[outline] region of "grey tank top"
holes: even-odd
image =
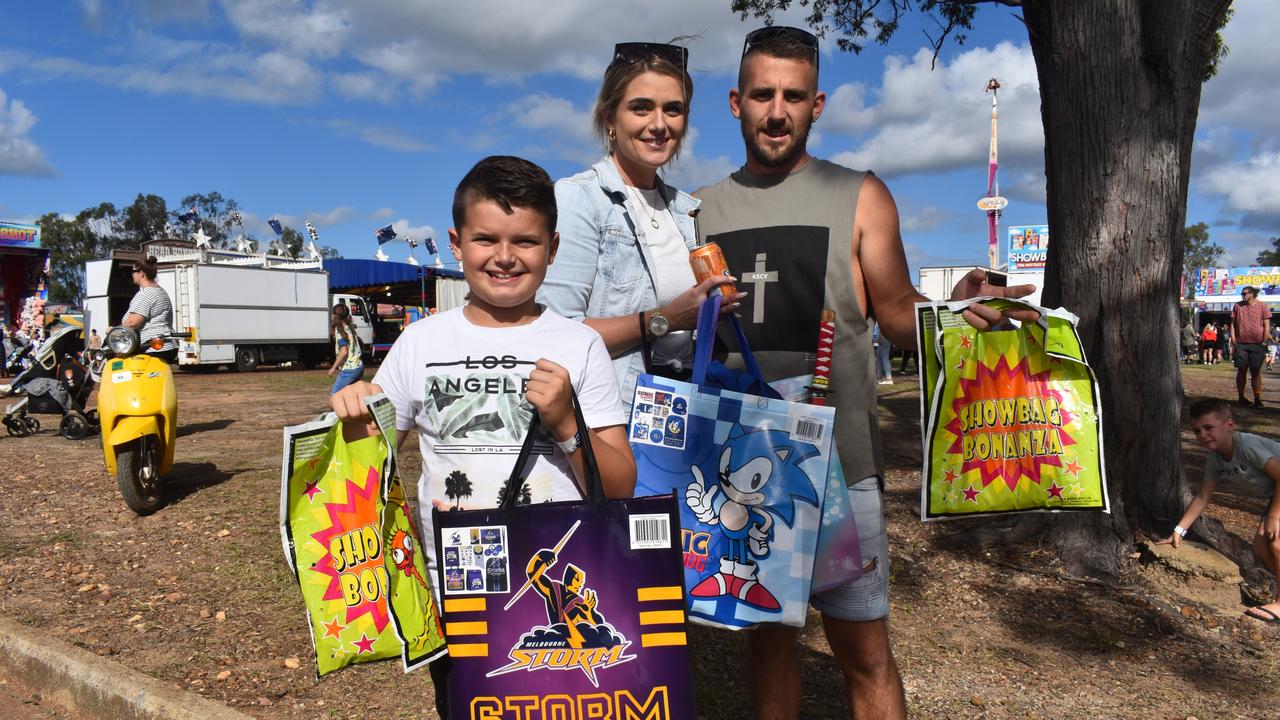
[[[739,289],[749,293],[741,309],[742,325],[768,381],[812,373],[822,309],[835,310],[836,324],[829,403],[836,408],[835,440],[848,484],[873,476],[883,477],[884,467],[880,444],[872,351],[872,329],[857,301],[852,278],[852,238],[859,191],[866,174],[815,158],[795,173],[778,176],[754,176],[742,168],[719,183],[696,191],[702,202],[697,218],[699,244],[712,240],[720,245]]]

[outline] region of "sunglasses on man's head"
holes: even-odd
[[[819,42],[817,37],[806,31],[798,28],[787,26],[767,26],[751,32],[746,36],[742,53],[743,58],[755,48],[760,45],[768,43],[780,38],[786,38],[812,49],[815,71],[819,66]]]
[[[639,42],[616,43],[613,59],[609,65],[630,64],[646,61],[652,57],[656,57],[682,69],[687,68],[688,48],[671,44]]]

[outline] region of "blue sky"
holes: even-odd
[[[215,190],[240,202],[248,231],[265,240],[272,215],[300,229],[309,218],[325,243],[353,258],[375,254],[374,228],[393,222],[400,235],[433,236],[444,249],[453,187],[474,161],[488,154],[520,154],[540,163],[556,178],[590,165],[602,152],[587,126],[590,106],[614,42],[700,35],[689,44],[695,85],[691,138],[667,179],[687,190],[717,180],[742,163],[741,137],[726,104],[744,34],[760,24],[729,12],[729,0],[652,0],[644,4],[583,0],[438,2],[427,0],[70,0],[4,3],[0,20],[0,220],[31,221],[50,211],[71,215],[105,200],[126,207],[139,192],[159,194],[174,208],[185,194]],[[912,15],[888,47],[870,46],[860,55],[841,53],[824,41],[821,83],[830,99],[810,141],[811,152],[883,176],[898,201],[909,262],[917,266],[985,261],[986,217],[974,204],[984,194],[991,97],[982,91],[989,76],[1000,78],[1001,190],[1010,200],[1003,226],[1044,222],[1043,140],[1036,78],[1024,28],[1009,8],[983,7],[965,45],[948,44],[933,71],[924,33],[935,31],[924,16]],[[1205,221],[1232,264],[1247,264],[1280,230],[1280,92],[1269,34],[1280,19],[1280,4],[1242,0],[1225,32],[1231,51],[1219,75],[1206,85],[1197,136],[1187,223]],[[395,260],[407,257],[409,247],[396,242],[384,248]]]

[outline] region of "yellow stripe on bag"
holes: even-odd
[[[443,601],[445,613],[466,612],[484,612],[486,609],[486,597],[476,597],[474,598],[457,598],[451,599],[447,598]]]
[[[686,633],[682,632],[672,632],[668,633],[650,633],[641,635],[642,647],[683,646],[687,644]],[[450,652],[454,655],[453,645],[450,645]]]
[[[488,657],[488,645],[483,643],[477,644],[463,644],[449,643],[448,648],[449,654],[453,657]]]
[[[451,638],[455,636],[474,635],[488,635],[487,622],[483,621],[474,621],[472,622],[449,622],[445,623],[445,627],[446,635]]]
[[[665,610],[663,611],[644,611],[639,614],[640,625],[683,624],[685,619],[683,610]]]
[[[639,602],[670,600],[683,600],[683,587],[679,585],[674,586],[664,586],[641,588],[636,589]]]

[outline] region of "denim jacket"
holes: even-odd
[[[611,157],[606,156],[589,169],[554,184],[558,211],[559,250],[538,293],[537,300],[558,314],[571,319],[633,315],[658,306],[653,275],[654,261],[644,233],[649,224],[634,221],[646,217],[623,181]],[[696,234],[692,215],[700,201],[658,180],[657,185],[689,250],[695,248]],[[613,358],[623,404],[630,408],[637,376],[644,370],[639,346]]]

